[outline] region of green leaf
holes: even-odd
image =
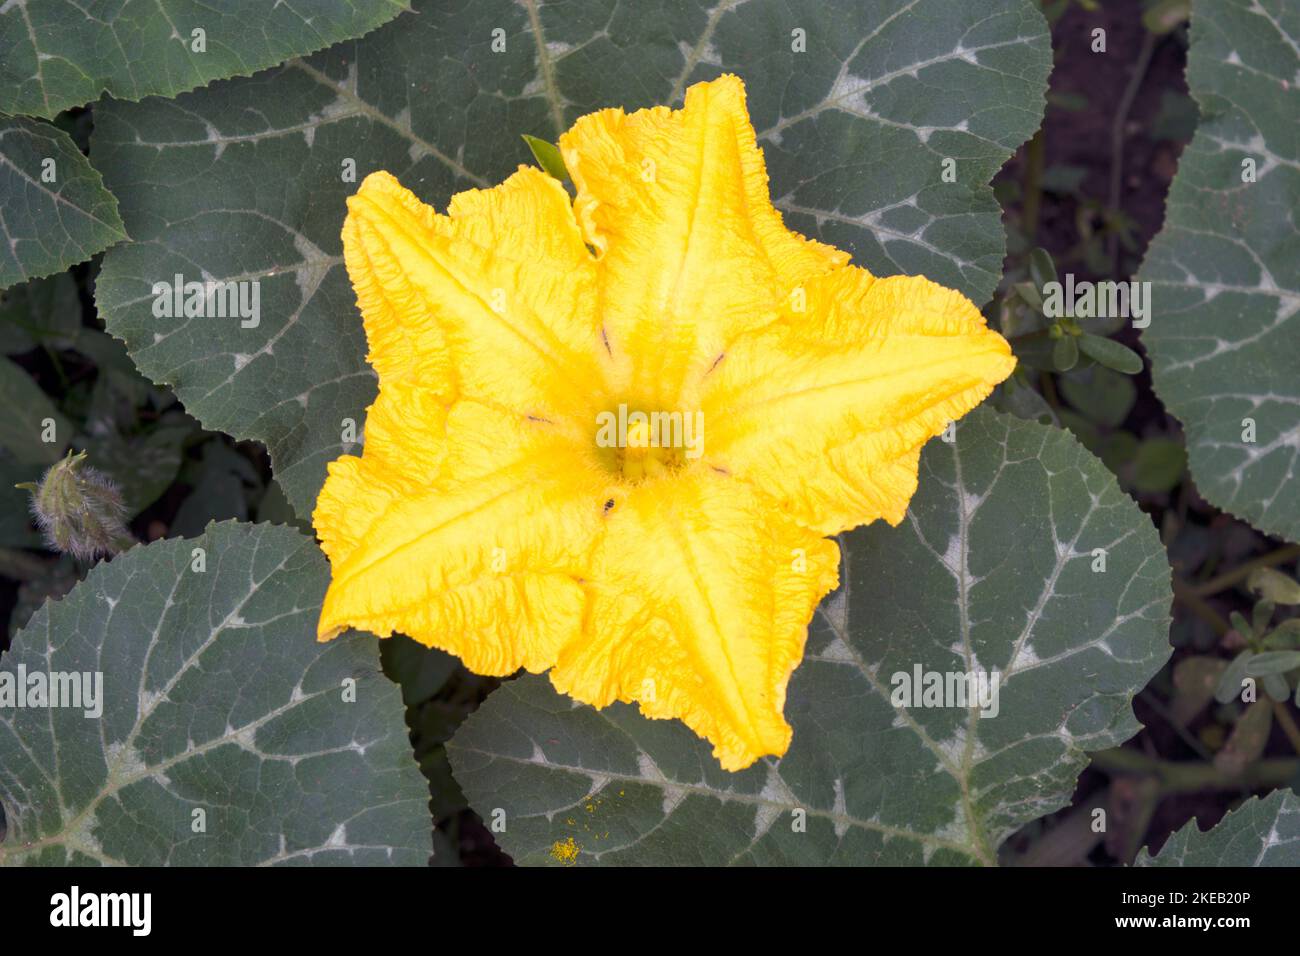
[[[1248,676],[1261,677],[1271,674],[1283,674],[1300,666],[1300,651],[1271,651],[1254,655],[1246,664],[1245,672]]]
[[[1254,655],[1251,650],[1243,650],[1232,660],[1223,672],[1215,692],[1215,699],[1223,705],[1236,699],[1241,693],[1243,689],[1243,681],[1247,676],[1246,669],[1251,659]]]
[[[1295,494],[1300,442],[1300,274],[1296,252],[1294,211],[1300,202],[1300,142],[1295,135],[1295,117],[1300,114],[1300,13],[1293,5],[1261,4],[1246,0],[1198,0],[1193,7],[1187,80],[1201,113],[1199,129],[1183,154],[1167,200],[1165,227],[1152,243],[1138,278],[1153,283],[1151,324],[1142,333],[1158,396],[1185,428],[1192,477],[1205,499],[1270,533],[1300,540],[1300,495]],[[1243,182],[1244,160],[1253,161],[1256,182]]]
[[[1077,368],[1070,374],[1061,377],[1058,382],[1061,392],[1068,401],[1094,423],[1114,428],[1120,427],[1128,416],[1136,400],[1136,387],[1130,378],[1103,367],[1093,365],[1085,368]]]
[[[1265,635],[1276,609],[1276,603],[1272,600],[1265,598],[1257,602],[1252,609],[1251,618],[1251,630],[1256,635]]]
[[[1154,857],[1146,848],[1135,862],[1137,866],[1194,867],[1274,866],[1300,867],[1300,798],[1293,792],[1278,790],[1264,798],[1251,798],[1229,813],[1213,828],[1202,832],[1194,819],[1174,833]]]
[[[1013,288],[1016,294],[1023,301],[1036,310],[1041,312],[1043,308],[1043,301],[1039,291],[1032,282],[1024,281],[1015,284]]]
[[[1170,572],[1156,532],[1107,471],[1064,431],[981,410],[958,423],[955,443],[931,442],[923,452],[919,488],[905,522],[896,529],[879,522],[841,537],[843,586],[823,602],[812,623],[805,658],[790,683],[784,714],[795,730],[789,753],[733,775],[721,770],[707,745],[677,721],[648,721],[624,703],[598,711],[555,694],[544,676],[524,676],[495,691],[448,744],[454,770],[472,804],[486,819],[499,807],[506,815],[500,845],[520,863],[565,862],[573,853],[581,863],[933,864],[994,863],[999,844],[1019,826],[1067,804],[1088,751],[1117,745],[1139,729],[1129,702],[1169,656]],[[996,717],[965,707],[893,707],[895,688],[918,667],[938,673],[992,670],[1001,674]],[[1096,572],[1095,549],[1104,549],[1105,570]]]
[[[1056,267],[1049,251],[1041,247],[1036,247],[1030,255],[1029,264],[1030,272],[1033,282],[1040,291],[1049,283],[1057,281]]]
[[[1143,362],[1140,355],[1122,344],[1111,339],[1085,333],[1079,336],[1079,347],[1082,352],[1103,366],[1127,375],[1137,375],[1143,369]]]
[[[364,38],[256,76],[219,83],[172,100],[97,105],[92,149],[137,241],[107,256],[95,291],[101,313],[149,378],[173,385],[185,408],[207,427],[267,443],[278,480],[299,516],[309,515],[329,461],[358,447],[340,438],[347,418],[360,429],[376,389],[340,250],[346,198],[367,173],[386,168],[440,209],[456,191],[499,183],[529,156],[518,130],[554,139],[580,115],[601,108],[680,104],[687,85],[732,70],[746,80],[752,119],[768,161],[772,195],[790,227],[844,248],[876,274],[923,273],[983,304],[995,290],[1005,252],[1001,212],[987,182],[1039,123],[1051,57],[1045,22],[1032,0],[991,0],[978,6],[939,0],[685,0],[634,13],[616,0],[570,3],[497,0],[452,4],[424,0],[416,12]],[[260,280],[261,316],[257,329],[227,319],[187,322],[154,318],[152,283],[187,278]],[[943,182],[944,159],[955,159],[956,182]],[[355,179],[344,180],[348,160],[355,160]],[[495,30],[505,47],[493,52]]]
[[[1010,380],[995,393],[994,404],[999,410],[1008,412],[1021,418],[1046,424],[1054,422],[1056,417],[1055,412],[1039,392],[1026,381],[1014,382]]]
[[[1275,701],[1284,702],[1290,699],[1292,691],[1287,681],[1281,674],[1273,673],[1262,676],[1262,683],[1267,695]]]
[[[200,4],[171,0],[143,3],[132,0],[101,0],[94,5],[93,15],[74,0],[6,3],[0,10],[0,112],[53,117],[61,111],[99,99],[105,91],[118,100],[138,100],[150,95],[172,96],[221,78],[243,75],[366,33],[397,16],[407,5],[399,0],[311,0],[310,4],[267,3],[256,0],[225,0],[220,4]]]
[[[258,522],[292,525],[309,534],[314,534],[310,523],[297,518],[289,505],[279,484],[273,480],[267,484],[264,492],[255,509],[255,517]]]
[[[1214,755],[1214,767],[1227,776],[1236,777],[1243,773],[1246,767],[1254,763],[1262,754],[1267,743],[1273,720],[1273,708],[1266,700],[1256,700],[1248,705],[1238,716],[1228,739],[1222,748]]]
[[[1253,638],[1255,633],[1252,625],[1249,624],[1243,614],[1236,610],[1232,610],[1229,615],[1230,621],[1233,627],[1239,634],[1248,639]]]
[[[1056,339],[1052,356],[1055,369],[1062,372],[1069,371],[1077,364],[1079,352],[1076,336],[1067,333]]]
[[[539,166],[552,177],[566,183],[570,178],[562,156],[557,146],[550,142],[524,133],[522,137]]]
[[[1117,431],[1105,437],[1100,443],[1100,449],[1096,452],[1112,471],[1118,473],[1136,459],[1140,446],[1136,437],[1129,432],[1123,431]]]
[[[106,190],[100,176],[66,133],[47,123],[0,115],[0,231],[6,240],[0,244],[0,288],[62,271],[127,237],[113,196]],[[20,3],[9,8],[24,10]]]
[[[1291,577],[1275,569],[1265,567],[1252,570],[1247,582],[1249,590],[1261,597],[1276,604],[1291,605],[1300,605],[1300,584]]]
[[[1227,662],[1220,658],[1192,654],[1179,660],[1172,671],[1175,694],[1170,711],[1177,725],[1184,727],[1208,705],[1213,696]]]
[[[1178,484],[1186,469],[1186,452],[1182,443],[1176,439],[1158,438],[1145,439],[1140,445],[1135,458],[1132,483],[1135,490],[1141,493],[1167,493]]]
[[[39,573],[24,577],[19,586],[13,610],[8,622],[7,633],[11,640],[17,631],[24,627],[33,615],[49,601],[57,601],[66,595],[85,573],[84,569],[79,569],[77,561],[71,555],[63,554],[54,559],[37,559],[41,566]]]
[[[0,358],[0,410],[0,447],[7,449],[23,464],[51,465],[60,458],[72,435],[72,425],[58,410],[51,399],[21,366],[5,358]],[[47,435],[55,440],[48,442],[44,440]]]
[[[118,402],[125,402],[132,410],[149,402],[151,394],[156,398],[159,408],[174,403],[174,397],[145,378],[135,366],[121,341],[98,329],[83,327],[79,330],[74,346],[76,351],[92,361],[96,367],[96,378],[90,406],[103,410],[118,407]]]
[[[458,659],[442,651],[424,646],[401,634],[397,634],[381,642],[381,658],[384,670],[391,680],[401,685],[404,703],[409,706],[416,706],[433,697],[440,691],[459,665]]]
[[[101,718],[87,718],[85,707],[0,707],[0,796],[9,831],[0,847],[0,864],[254,865],[277,864],[425,864],[431,850],[428,792],[409,747],[400,693],[381,673],[375,638],[351,634],[324,646],[315,643],[315,625],[328,577],[325,559],[310,538],[284,526],[214,524],[198,539],[157,541],[95,566],[69,596],[38,611],[2,660],[5,673],[102,674]],[[196,571],[198,548],[206,565]]]
[[[34,529],[31,519],[31,496],[29,491],[13,487],[20,483],[34,483],[39,481],[44,470],[41,466],[18,461],[11,453],[0,448],[0,547],[13,548],[43,548],[43,537]],[[0,619],[0,631],[4,623]]]
[[[1292,618],[1282,622],[1270,632],[1263,642],[1264,646],[1270,649],[1293,649],[1300,648],[1300,618]]]
[[[28,351],[42,344],[57,348],[67,347],[76,339],[81,329],[81,306],[75,281],[68,273],[60,273],[45,279],[35,279],[0,293],[0,352],[11,355]]]
[[[259,483],[260,477],[247,458],[220,438],[213,438],[202,445],[199,462],[182,473],[182,478],[194,488],[173,517],[170,532],[182,536],[196,535],[211,522],[233,519],[243,520],[248,518],[249,488]]]

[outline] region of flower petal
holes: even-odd
[[[382,383],[380,394],[366,414],[364,457],[344,455],[329,464],[327,481],[317,499],[313,520],[324,550],[335,565],[343,562],[365,539],[376,519],[402,496],[421,495],[439,478],[446,456],[446,432],[448,408],[437,394],[410,381]]]
[[[601,526],[608,475],[582,464],[570,441],[552,426],[471,401],[460,401],[448,411],[441,459],[431,484],[418,489],[381,459],[345,457],[333,462],[313,519],[332,563],[332,576],[317,631],[324,641],[350,626],[385,637],[397,630],[424,644],[456,654],[477,674],[505,675],[522,666],[537,673],[552,665],[560,647],[579,634],[585,600],[582,583]]]
[[[561,151],[578,190],[574,208],[588,241],[601,252],[599,290],[613,390],[659,407],[671,407],[684,380],[707,369],[735,333],[776,319],[782,302],[801,281],[848,261],[848,255],[788,231],[770,201],[765,164],[748,117],[743,84],[733,75],[690,87],[682,111],[659,107],[627,114],[616,108],[584,116],[560,140]]]
[[[782,715],[789,677],[802,655],[808,623],[818,602],[838,581],[838,549],[835,543],[796,526],[743,484],[704,468],[636,486],[607,516],[607,530],[591,567],[591,603],[582,637],[565,647],[550,678],[559,691],[601,708],[614,700],[639,701],[644,715],[654,718],[678,718],[714,744],[714,753],[726,770],[741,769],[765,754],[784,754],[792,734]]]
[[[874,278],[863,269],[848,267],[807,282],[804,312],[789,311],[784,322],[737,339],[715,371],[703,403],[707,427],[705,460],[758,487],[803,525],[824,534],[834,534],[880,518],[899,524],[915,489],[920,446],[983,400],[1016,365],[1008,343],[988,328],[978,310],[963,296],[921,277]]]
[[[589,422],[583,388],[597,378],[598,327],[595,312],[595,264],[576,225],[568,195],[556,180],[537,170],[523,167],[497,188],[460,193],[452,199],[447,216],[438,215],[385,172],[373,173],[348,201],[349,213],[343,231],[345,259],[367,329],[371,362],[383,381],[412,380],[451,400],[461,395],[547,418],[573,414]]]

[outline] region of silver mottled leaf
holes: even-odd
[[[1138,866],[1282,866],[1291,867],[1300,866],[1300,799],[1292,791],[1278,790],[1264,798],[1252,798],[1228,814],[1215,826],[1207,831],[1200,830],[1195,820],[1190,821],[1172,835],[1154,857],[1145,848],[1137,861]]]
[[[0,5],[0,113],[40,115],[49,119],[63,110],[97,100],[105,91],[120,100],[137,100],[150,95],[172,96],[220,78],[243,75],[367,32],[407,9],[403,0],[311,0],[307,3],[267,2],[263,0],[223,0],[218,4],[186,0],[96,0],[90,5],[71,0],[11,0]]]
[[[102,674],[102,716],[87,717],[85,707],[0,707],[0,795],[9,829],[0,847],[0,864],[258,865],[297,864],[425,864],[431,851],[428,791],[409,746],[400,691],[381,674],[374,638],[351,635],[321,647],[313,635],[327,579],[325,560],[311,539],[288,527],[230,523],[211,525],[199,538],[166,540],[134,548],[108,563],[97,565],[68,596],[39,610],[0,661],[0,683],[25,673]],[[195,570],[194,548],[204,551],[204,571]],[[344,699],[349,682],[355,682],[354,701]]]
[[[1185,428],[1191,472],[1199,491],[1213,504],[1242,517],[1264,531],[1300,541],[1300,496],[1296,482],[1300,445],[1300,239],[1296,220],[1300,189],[1300,8],[1284,0],[1200,0],[1194,5],[1187,77],[1201,114],[1198,130],[1182,157],[1168,198],[1165,228],[1153,242],[1139,277],[1153,283],[1152,320],[1141,336],[1152,361],[1156,393]],[[1254,166],[1254,182],[1243,181],[1246,161]]]
[[[24,118],[0,116],[0,288],[56,273],[86,259],[126,237],[115,199],[105,188],[101,178],[67,133],[50,124]]]

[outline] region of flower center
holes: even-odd
[[[663,475],[679,468],[688,460],[700,457],[703,450],[703,413],[682,411],[644,411],[632,409],[624,402],[616,410],[600,412],[596,417],[596,443],[607,467],[625,480],[632,481]]]
[[[633,480],[661,475],[680,464],[680,449],[673,448],[655,447],[650,444],[652,436],[649,424],[645,421],[629,426],[627,447],[617,449],[616,457],[620,459],[620,469],[624,479]]]

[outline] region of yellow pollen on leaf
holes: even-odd
[[[557,841],[551,846],[550,856],[559,863],[566,865],[573,865],[580,853],[581,847],[577,845],[571,836],[562,841]]]
[[[496,187],[458,193],[441,215],[384,172],[371,174],[349,200],[342,245],[380,387],[366,417],[364,452],[332,461],[312,519],[332,568],[317,630],[322,641],[354,627],[385,637],[397,632],[459,656],[477,674],[548,673],[556,690],[595,707],[634,701],[649,719],[679,719],[711,744],[720,766],[735,771],[788,749],[792,732],[783,715],[787,684],[800,661],[814,608],[838,583],[839,552],[832,536],[877,519],[899,524],[916,489],[920,448],[985,398],[1015,367],[1010,348],[963,295],[920,276],[879,277],[849,263],[848,254],[788,230],[774,207],[739,78],[726,76],[690,87],[682,109],[604,110],[580,118],[558,141],[577,196],[540,170],[524,166]],[[571,842],[551,848],[560,861],[579,849]],[[626,432],[610,440],[611,414]]]

